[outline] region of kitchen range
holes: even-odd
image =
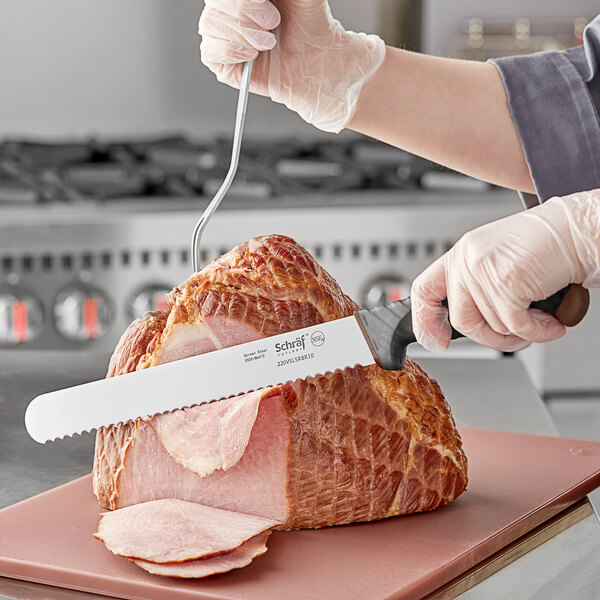
[[[165,308],[164,295],[192,272],[189,243],[193,226],[224,178],[229,161],[230,141],[218,140],[202,144],[175,136],[148,141],[128,140],[104,142],[93,140],[56,144],[8,140],[0,145],[0,348],[22,351],[33,349],[67,349],[109,353],[128,323],[145,311]],[[283,231],[301,243],[331,272],[349,295],[367,307],[407,296],[412,279],[434,259],[450,248],[465,231],[520,209],[516,195],[448,171],[422,159],[380,143],[354,139],[344,142],[254,141],[250,138],[244,142],[238,176],[203,238],[200,253],[202,266],[252,236]]]

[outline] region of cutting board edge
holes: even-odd
[[[144,583],[128,581],[125,583],[122,579],[103,576],[84,574],[77,570],[61,568],[51,568],[44,565],[37,565],[36,568],[44,578],[29,576],[24,571],[32,568],[30,564],[17,559],[8,559],[2,558],[0,565],[0,576],[12,579],[50,586],[59,589],[66,589],[104,596],[122,599],[124,590],[130,600],[164,600],[165,595],[168,591],[168,586],[156,588],[149,596],[148,589]],[[178,593],[191,599],[204,600],[214,600],[214,595],[208,595],[200,591],[184,590],[178,589]],[[89,585],[82,585],[73,581],[84,578],[89,582],[100,584],[95,587]],[[3,568],[2,563],[8,563],[18,568],[14,571],[6,572]],[[114,579],[115,590],[105,588],[105,581]],[[47,572],[55,573],[61,577],[48,577]]]

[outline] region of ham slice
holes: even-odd
[[[253,537],[231,552],[226,554],[214,557],[175,563],[156,563],[139,559],[129,559],[134,563],[149,572],[156,575],[183,578],[201,578],[247,566],[255,558],[267,552],[266,542],[270,534],[270,530]]]
[[[95,537],[103,541],[109,550],[118,555],[158,563],[175,563],[203,558],[208,558],[231,552],[253,537],[278,524],[277,521],[251,515],[222,510],[194,503],[173,499],[164,499],[135,505],[115,511],[103,514]]]
[[[111,510],[161,498],[176,498],[229,510],[262,516],[280,522],[283,529],[306,528],[377,519],[437,508],[457,498],[467,487],[467,462],[453,419],[440,387],[409,359],[403,372],[387,372],[375,366],[350,368],[228,400],[228,404],[219,403],[98,430],[94,466],[94,490],[101,504]],[[191,277],[168,296],[169,310],[140,318],[127,329],[110,360],[109,377],[177,359],[351,315],[358,306],[342,292],[335,280],[300,246],[285,236],[269,235],[245,242]],[[221,415],[222,423],[213,423],[209,414]],[[202,373],[198,373],[198,387],[202,385]],[[193,405],[193,397],[181,401]]]
[[[166,450],[173,460],[201,477],[206,477],[218,469],[226,470],[236,465],[246,450],[257,415],[262,392],[256,392],[237,398],[233,398],[202,406],[198,406],[155,417],[152,421],[152,425]]]

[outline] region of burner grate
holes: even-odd
[[[166,199],[211,197],[226,174],[231,141],[219,138],[207,143],[196,143],[183,136],[169,136],[156,139],[100,141],[96,139],[52,143],[27,140],[7,140],[0,144],[0,205],[23,205],[55,203],[100,205],[134,199],[162,198]],[[302,196],[316,192],[325,193],[367,190],[405,191],[422,189],[428,173],[441,171],[440,167],[408,153],[375,141],[360,139],[332,141],[264,140],[251,139],[244,141],[238,175],[230,195],[247,198],[251,201]]]

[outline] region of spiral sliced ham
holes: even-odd
[[[437,508],[458,497],[467,486],[467,463],[451,413],[439,386],[409,359],[403,372],[387,372],[374,366],[350,368],[210,405],[101,429],[97,435],[94,468],[94,490],[103,507],[114,509],[161,498],[175,498],[277,520],[283,529],[308,528],[375,519]],[[108,377],[351,315],[357,306],[303,248],[285,236],[273,235],[249,240],[195,274],[168,296],[169,310],[142,316],[126,330],[111,359]],[[194,405],[194,397],[182,399],[183,404]],[[198,387],[202,387],[202,374],[198,373]]]

